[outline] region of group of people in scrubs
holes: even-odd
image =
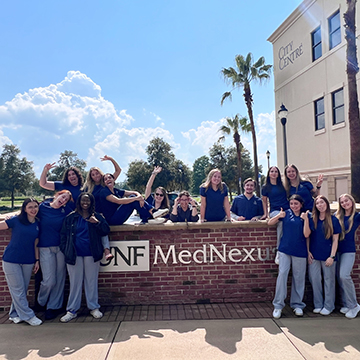
[[[335,309],[335,280],[337,276],[341,290],[342,312],[348,318],[355,318],[360,310],[351,273],[355,258],[355,233],[360,223],[360,215],[356,212],[355,201],[349,194],[341,194],[336,215],[331,215],[329,201],[319,193],[324,177],[320,174],[315,189],[311,182],[302,178],[296,166],[291,164],[286,166],[283,183],[279,169],[274,165],[268,172],[261,199],[253,194],[256,184],[254,180],[248,178],[244,183],[245,193],[230,205],[227,186],[222,180],[220,169],[212,169],[200,189],[201,202],[199,215],[196,202],[187,191],[181,191],[171,211],[166,190],[158,186],[152,196],[151,192],[155,177],[162,171],[161,167],[155,167],[148,181],[144,197],[137,191],[120,190],[115,187],[115,181],[121,172],[121,168],[113,158],[105,155],[101,160],[113,162],[115,173],[103,173],[97,166],[90,169],[85,182],[79,170],[74,167],[67,169],[62,181],[47,181],[47,173],[54,167],[54,163],[45,165],[39,182],[42,187],[55,192],[55,196],[39,204],[36,199],[30,198],[24,201],[19,215],[0,222],[0,230],[12,228],[12,238],[2,257],[4,271],[12,299],[9,319],[15,323],[26,322],[34,326],[43,323],[29,306],[26,295],[32,271],[37,272],[41,265],[42,279],[37,299],[39,305],[46,307],[45,319],[53,319],[62,311],[66,270],[69,275],[70,291],[65,314],[60,319],[61,323],[74,320],[81,305],[82,288],[84,287],[87,307],[94,318],[102,318],[98,298],[98,276],[101,258],[111,262],[111,255],[108,235],[111,225],[122,225],[136,209],[143,223],[147,223],[149,219],[168,218],[174,222],[237,221],[267,219],[269,225],[277,224],[277,254],[276,258],[279,268],[275,294],[273,318],[280,318],[287,294],[287,283],[288,273],[292,268],[292,281],[290,303],[296,316],[302,316],[305,305],[303,300],[307,267],[314,294],[314,313],[328,315]]]

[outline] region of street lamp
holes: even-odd
[[[286,126],[287,118],[288,111],[284,105],[285,104],[282,104],[279,111],[278,112],[278,116],[283,126],[283,139],[284,157],[284,165],[285,167],[288,163],[287,152],[286,130]]]
[[[183,167],[181,163],[179,164],[178,165],[178,169],[180,173],[180,190],[178,191],[182,191],[182,185],[183,171]]]
[[[266,153],[268,165],[268,171],[270,167],[270,151],[268,150],[267,149]]]

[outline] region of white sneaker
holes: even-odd
[[[22,320],[18,317],[9,317],[9,320],[16,324],[17,324],[23,321],[24,320]]]
[[[38,326],[42,324],[42,320],[41,320],[35,316],[30,319],[25,321],[30,325],[33,326]]]
[[[295,315],[300,317],[303,316],[303,310],[300,308],[295,308],[294,311]]]
[[[320,314],[326,316],[331,314],[331,311],[327,310],[326,308],[322,308],[320,312]]]
[[[320,308],[314,308],[313,311],[313,313],[318,314],[320,313],[322,309]]]
[[[354,308],[349,310],[345,315],[345,317],[350,318],[348,319],[352,319],[355,318],[358,314],[360,310],[360,306],[358,303],[357,306]]]
[[[280,318],[282,313],[282,309],[274,309],[273,314],[272,314],[274,319],[278,319]]]
[[[99,319],[103,317],[103,313],[98,310],[100,309],[94,309],[90,311],[90,313],[95,319]]]
[[[156,211],[152,213],[153,218],[155,219],[159,217],[161,217],[165,215],[169,212],[169,209],[165,208],[166,209],[159,209]]]
[[[349,311],[349,308],[345,307],[343,307],[340,309],[340,313],[345,314]]]
[[[279,251],[276,252],[275,260],[274,261],[276,265],[279,265]]]
[[[76,312],[75,314],[69,311],[67,311],[67,312],[64,316],[63,315],[60,319],[61,322],[66,323],[76,318],[77,316]]]

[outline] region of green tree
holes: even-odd
[[[233,134],[233,139],[235,144],[237,155],[237,171],[238,177],[237,186],[238,194],[242,193],[241,192],[241,179],[242,181],[241,158],[242,144],[241,144],[239,131],[246,132],[251,132],[251,126],[246,117],[239,117],[239,114],[236,114],[235,117],[230,118],[230,117],[225,118],[227,124],[220,126],[219,132],[225,134],[218,139],[222,141],[225,139],[225,135]]]
[[[205,181],[209,167],[210,162],[209,161],[209,157],[205,155],[204,155],[195,160],[193,165],[192,180],[192,193],[195,194],[199,194],[199,188],[201,184]]]
[[[32,190],[32,186],[35,180],[35,175],[32,166],[32,162],[27,160],[25,157],[21,158],[19,157],[20,153],[20,149],[15,145],[4,144],[0,160],[0,173],[1,193],[11,196],[11,205],[14,209],[14,195],[16,191],[25,194],[27,190]]]
[[[63,178],[63,175],[68,168],[73,166],[79,169],[85,180],[86,174],[85,168],[87,164],[85,160],[78,158],[78,154],[70,150],[65,150],[64,152],[60,153],[60,157],[57,166],[53,169],[51,171],[49,175],[49,180],[54,181],[59,180]]]
[[[222,69],[222,73],[226,82],[231,84],[233,88],[229,91],[224,93],[221,100],[221,106],[226,98],[232,99],[232,91],[235,89],[243,89],[243,94],[248,113],[249,121],[250,119],[253,145],[254,161],[255,177],[258,181],[259,170],[258,163],[257,148],[256,133],[253,115],[253,98],[250,85],[252,81],[257,81],[261,82],[270,78],[270,74],[272,65],[265,64],[265,58],[261,57],[254,63],[252,52],[248,54],[245,59],[242,55],[238,55],[235,57],[236,69],[232,67]],[[256,191],[259,196],[260,191],[259,184],[257,185]]]
[[[148,162],[141,160],[136,160],[129,164],[129,168],[127,174],[127,184],[133,189],[143,193],[154,166],[161,166],[162,170],[156,177],[153,186],[154,187],[162,186],[169,191],[188,189],[191,184],[191,171],[186,164],[176,158],[171,150],[171,146],[161,138],[157,137],[152,139],[146,149],[148,157]]]
[[[360,145],[359,141],[360,137],[360,120],[359,107],[356,76],[359,70],[357,55],[356,36],[356,0],[347,0],[347,10],[344,14],[345,26],[345,38],[347,42],[346,59],[346,68],[348,83],[349,109],[348,112],[349,123],[350,143],[351,180],[351,192],[357,202],[360,202]]]
[[[232,192],[236,189],[238,185],[237,164],[237,152],[235,147],[231,146],[226,148],[218,142],[211,147],[209,151],[210,164],[207,172],[214,168],[218,168],[221,172],[223,181],[228,185],[231,202],[232,200]],[[245,178],[249,177],[253,177],[254,173],[254,169],[252,167],[252,163],[250,158],[249,153],[246,149],[243,149],[242,154],[242,173]]]
[[[144,161],[142,160],[135,160],[130,163],[127,174],[127,185],[132,189],[144,193],[147,181],[151,174],[153,167]]]

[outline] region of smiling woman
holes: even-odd
[[[64,255],[70,281],[70,290],[68,302],[66,308],[67,312],[59,321],[66,322],[70,321],[76,317],[81,304],[82,289],[84,284],[87,306],[90,310],[91,315],[95,318],[100,318],[104,315],[99,311],[100,306],[98,302],[98,276],[100,265],[100,261],[103,255],[103,246],[100,237],[105,236],[109,233],[110,229],[108,224],[103,216],[95,211],[95,200],[93,195],[89,193],[81,193],[78,198],[75,211],[71,213],[66,217],[61,230],[60,248]]]
[[[37,246],[39,230],[39,223],[37,217],[39,206],[38,201],[32,198],[28,198],[23,202],[20,214],[4,221],[0,222],[0,230],[12,229],[12,233],[10,243],[6,248],[2,258],[2,266],[11,296],[12,302],[9,315],[9,319],[16,324],[24,321],[33,326],[41,325],[42,321],[36,317],[34,312],[29,306],[27,299],[27,291],[33,269],[36,274],[39,268],[39,254]]]
[[[75,203],[68,204],[73,209],[75,209],[75,204],[77,199],[81,192],[81,188],[83,184],[83,178],[79,169],[75,167],[69,167],[65,172],[62,181],[51,181],[47,180],[47,174],[51,169],[55,167],[55,163],[49,163],[44,166],[42,173],[40,177],[39,184],[42,188],[53,191],[68,190],[71,192],[73,199]]]

